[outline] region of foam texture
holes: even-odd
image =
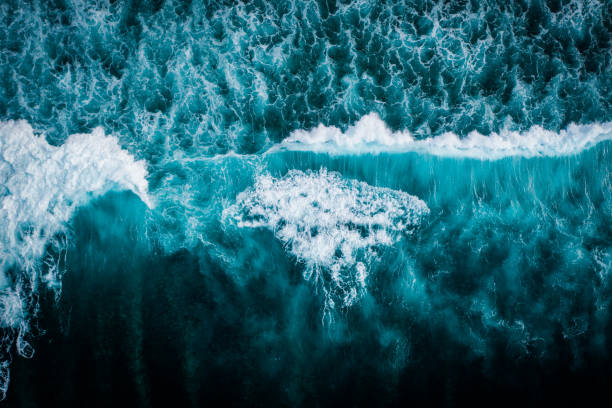
[[[385,152],[416,152],[448,157],[461,157],[491,160],[512,156],[532,157],[541,156],[560,156],[576,154],[603,141],[612,139],[612,122],[596,123],[586,125],[570,124],[567,129],[556,132],[535,125],[525,132],[506,130],[486,135],[473,131],[463,138],[449,131],[438,136],[418,140],[408,131],[392,132],[376,113],[371,113],[361,118],[355,125],[349,126],[346,132],[334,126],[325,126],[321,124],[310,130],[296,130],[275,149],[323,152],[335,154],[347,153],[351,154]]]
[[[279,179],[266,174],[258,176],[254,187],[246,190],[238,195],[236,203],[225,211],[224,216],[232,216],[241,227],[267,227],[305,267],[304,278],[320,283],[326,295],[326,307],[333,308],[339,299],[342,306],[351,306],[366,288],[366,281],[371,260],[377,257],[377,249],[392,245],[400,239],[403,233],[410,234],[429,211],[427,205],[421,200],[404,192],[370,185],[366,183],[343,178],[337,173],[322,169],[317,172],[304,172],[292,170]]]

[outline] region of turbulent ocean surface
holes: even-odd
[[[581,402],[606,394],[612,376],[612,4],[609,0],[373,1],[3,0],[0,5],[0,391],[3,405],[19,407],[51,406],[323,406],[454,405],[477,401],[497,405],[548,401]]]

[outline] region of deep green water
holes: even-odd
[[[476,401],[501,405],[551,400],[582,403],[603,394],[612,372],[612,117],[612,4],[606,1],[426,2],[348,2],[8,1],[0,4],[0,220],[0,325],[3,335],[0,365],[0,387],[9,406],[208,406],[214,402],[240,406],[453,405]]]

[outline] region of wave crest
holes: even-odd
[[[320,125],[314,129],[295,131],[276,148],[283,150],[310,151],[337,154],[349,153],[353,154],[387,152],[416,152],[447,157],[458,157],[493,160],[511,156],[533,157],[540,156],[560,156],[576,154],[605,140],[612,140],[612,122],[598,123],[583,125],[571,124],[567,129],[556,132],[535,125],[525,132],[506,130],[486,135],[473,131],[463,138],[459,138],[455,133],[449,132],[433,137],[418,140],[408,131],[393,132],[376,113],[371,113],[361,118],[355,125],[349,127],[345,133],[336,127]]]

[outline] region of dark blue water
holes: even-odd
[[[204,406],[222,402],[234,406],[356,406],[544,403],[551,400],[583,404],[603,394],[612,370],[609,352],[612,348],[612,5],[605,1],[326,2],[90,1],[6,1],[0,5],[0,223],[0,330],[0,388],[9,406]]]

